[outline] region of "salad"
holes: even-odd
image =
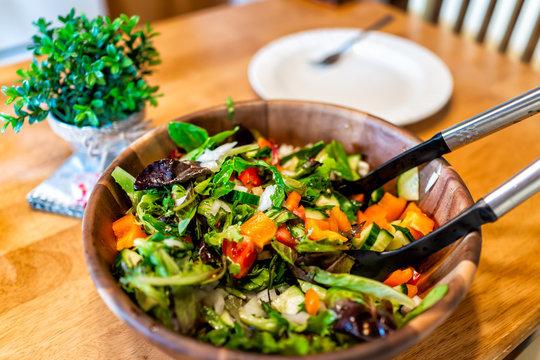
[[[279,146],[256,132],[240,127],[211,136],[204,129],[188,123],[171,122],[168,127],[171,138],[179,145],[169,158],[156,161],[134,176],[118,166],[111,174],[128,196],[132,206],[125,215],[113,223],[118,253],[113,270],[122,287],[145,312],[170,329],[218,346],[261,353],[299,355],[332,351],[386,336],[390,332],[402,327],[445,295],[447,285],[434,288],[421,300],[416,294],[420,274],[412,267],[395,271],[383,282],[354,275],[354,259],[342,251],[356,248],[380,251],[398,248],[434,230],[435,222],[420,210],[413,200],[418,200],[418,173],[415,168],[399,177],[397,196],[379,189],[366,198],[360,194],[347,198],[333,189],[341,180],[356,180],[370,169],[359,154],[347,155],[341,142],[318,143],[299,148],[286,145]]]

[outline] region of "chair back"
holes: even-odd
[[[509,57],[530,63],[535,69],[540,71],[540,44],[538,40],[540,36],[540,0],[409,0],[407,4],[407,10],[422,17],[426,20],[433,22],[473,40],[483,43],[486,47],[506,53]]]

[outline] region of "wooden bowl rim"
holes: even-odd
[[[443,322],[454,310],[463,298],[471,283],[477,268],[481,247],[481,232],[473,232],[460,241],[457,246],[463,251],[464,257],[455,268],[442,279],[438,284],[449,284],[449,290],[446,296],[427,311],[411,321],[404,327],[383,338],[364,343],[360,343],[349,348],[332,352],[301,356],[270,355],[234,350],[216,346],[176,333],[162,325],[141,310],[120,287],[104,260],[99,255],[92,234],[94,222],[94,214],[98,209],[98,198],[93,195],[101,191],[111,191],[102,182],[110,173],[117,162],[121,161],[130,150],[151,139],[158,133],[165,130],[168,124],[162,124],[132,143],[107,169],[100,178],[95,190],[89,200],[83,219],[82,227],[84,252],[89,272],[102,299],[113,313],[150,341],[171,355],[182,356],[192,356],[207,359],[257,359],[264,360],[287,359],[326,360],[330,355],[334,359],[385,359],[398,355],[424,338]],[[235,103],[236,109],[246,106],[265,106],[267,112],[269,107],[282,104],[320,107],[337,111],[349,111],[395,129],[414,142],[419,143],[421,139],[406,130],[377,117],[361,111],[331,104],[291,100],[250,100]],[[181,116],[173,121],[186,121],[227,109],[223,104]],[[458,175],[461,184],[472,205],[472,198],[466,186]],[[443,159],[437,159],[445,167],[451,166]]]

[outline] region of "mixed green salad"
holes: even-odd
[[[301,148],[276,144],[257,133],[240,127],[211,136],[204,129],[188,123],[170,122],[169,133],[178,146],[169,158],[156,161],[134,176],[118,167],[111,174],[128,196],[132,205],[127,214],[113,224],[119,252],[114,264],[114,271],[122,287],[142,309],[170,329],[218,346],[261,353],[296,355],[327,352],[382,337],[406,324],[441,298],[448,291],[446,286],[436,287],[422,299],[415,295],[420,275],[411,267],[392,273],[384,283],[354,275],[354,259],[342,251],[356,247],[378,251],[400,247],[432,230],[435,223],[412,202],[417,196],[417,175],[414,171],[404,175],[399,197],[378,189],[368,199],[359,194],[347,198],[333,189],[341,180],[356,180],[369,169],[360,154],[347,155],[341,142],[317,143]]]

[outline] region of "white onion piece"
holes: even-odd
[[[170,238],[166,238],[168,239],[163,240],[163,242],[166,246],[170,248],[174,247],[178,247],[182,248],[184,247],[184,243],[178,240]]]
[[[265,189],[260,198],[258,209],[260,211],[264,211],[268,209],[272,206],[272,203],[271,196],[273,196],[276,190],[276,185],[270,185]]]
[[[266,314],[262,308],[262,307],[258,298],[254,297],[245,304],[242,308],[245,312],[251,315],[262,317],[266,317]]]
[[[206,162],[201,162],[200,166],[203,167],[207,168],[214,172],[218,170],[219,170],[219,166],[217,162],[218,161],[204,161]]]
[[[218,147],[213,150],[206,149],[197,159],[197,161],[201,162],[202,167],[202,163],[219,160],[223,155],[236,146],[237,142],[230,142],[232,143],[227,143],[222,145]]]
[[[202,299],[205,303],[213,307],[217,314],[220,315],[222,314],[225,306],[225,300],[224,300],[227,295],[226,291],[224,289],[218,288],[208,293],[208,294],[209,295]]]
[[[212,205],[210,212],[213,215],[211,216],[215,216],[218,212],[221,207],[220,201],[219,200],[215,200]]]
[[[278,154],[280,158],[281,158],[290,154],[298,150],[299,148],[293,146],[288,144],[283,144],[279,146],[278,150]]]
[[[310,316],[307,312],[303,311],[296,314],[282,314],[283,317],[286,318],[289,322],[300,325],[304,325],[308,323],[307,322]]]
[[[368,174],[370,170],[370,167],[368,163],[364,161],[360,160],[358,163],[357,173],[362,177]]]
[[[228,204],[222,201],[220,201],[221,207],[224,210],[229,213],[232,211],[232,210]]]
[[[235,185],[234,190],[240,191],[243,192],[248,192],[248,188],[240,185]]]
[[[266,289],[257,294],[257,298],[262,300],[266,302],[270,302],[277,298],[278,296],[275,290],[273,289],[269,290],[269,291]]]
[[[182,205],[185,201],[187,197],[187,192],[186,195],[183,196],[177,199],[175,199],[175,207],[178,207]]]

